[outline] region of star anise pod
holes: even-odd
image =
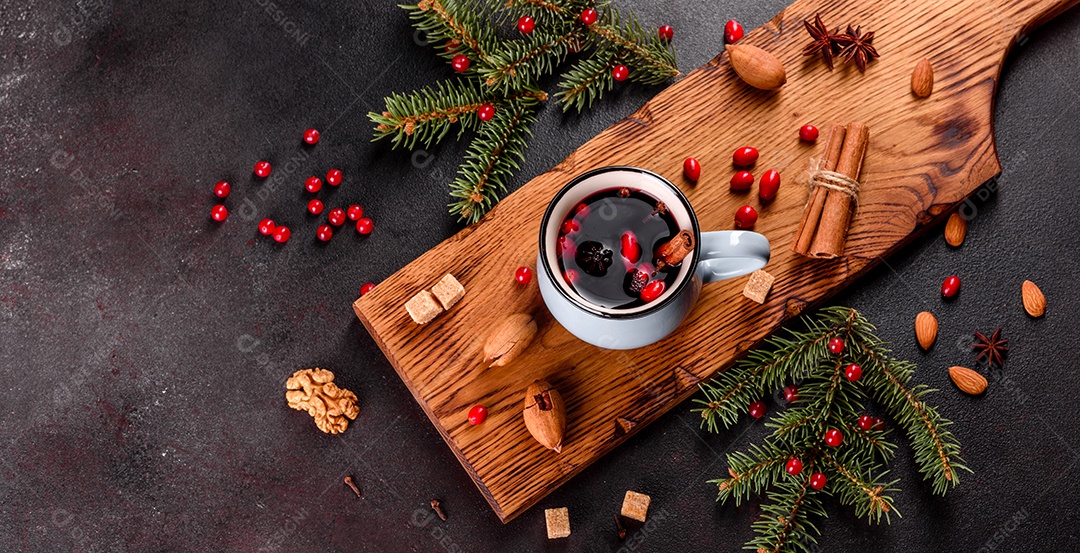
[[[839,26],[831,33],[823,22],[819,14],[815,14],[815,20],[812,25],[808,20],[803,20],[804,26],[814,41],[803,48],[803,55],[813,55],[820,51],[827,66],[831,71],[834,67],[833,57],[839,51],[839,47],[836,42],[836,38],[839,34]]]
[[[1004,363],[1004,358],[1009,350],[1008,345],[1008,340],[1001,338],[1002,329],[998,328],[989,338],[980,332],[975,332],[974,335],[976,342],[972,345],[973,349],[977,352],[976,361],[984,361],[989,365],[995,364],[999,367],[1003,367]]]
[[[577,249],[575,258],[579,266],[588,274],[592,276],[601,277],[605,276],[608,268],[613,264],[613,251],[609,249],[605,249],[601,243],[594,241],[584,241]]]
[[[867,63],[876,58],[880,57],[876,49],[872,44],[874,36],[873,31],[862,34],[861,27],[852,28],[849,24],[845,33],[835,36],[836,43],[841,46],[840,56],[847,62],[854,61],[860,72],[865,72]]]

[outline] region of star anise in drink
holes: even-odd
[[[605,275],[608,268],[613,264],[613,251],[609,249],[605,249],[601,243],[594,241],[585,241],[578,246],[575,257],[577,264],[588,274],[592,276],[601,277]]]
[[[844,33],[833,38],[841,48],[839,55],[847,62],[854,61],[860,72],[865,72],[867,63],[880,56],[872,43],[874,36],[874,31],[863,34],[860,27],[853,28],[849,25]]]
[[[806,29],[814,41],[803,48],[803,55],[813,55],[820,52],[826,64],[831,71],[834,67],[833,57],[840,51],[840,46],[836,41],[836,37],[840,35],[839,26],[831,33],[823,22],[819,14],[815,14],[815,19],[813,25],[807,20],[802,21]]]
[[[999,367],[1003,367],[1005,354],[1006,356],[1009,350],[1008,345],[1008,340],[1001,338],[1002,329],[999,328],[989,337],[979,332],[973,333],[976,340],[972,347],[977,352],[976,361],[984,361],[989,365],[995,364]]]

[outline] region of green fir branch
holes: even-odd
[[[604,44],[604,48],[614,50],[619,61],[629,67],[631,80],[644,84],[661,84],[680,75],[676,62],[674,51],[670,44],[660,38],[656,32],[646,32],[633,14],[622,16],[614,6],[610,6],[602,14],[598,23],[586,27],[598,44]]]
[[[612,70],[615,64],[615,54],[609,52],[607,56],[603,58],[598,52],[595,56],[575,62],[565,74],[564,79],[558,85],[560,90],[555,94],[565,112],[575,109],[579,113],[587,108],[591,108],[594,102],[602,98],[605,93],[613,89],[615,81],[612,75]]]
[[[398,5],[408,13],[414,28],[425,33],[429,44],[444,50],[443,57],[451,58],[457,54],[465,54],[475,63],[488,63],[489,53],[497,48],[497,38],[493,28],[483,16],[490,8],[486,0],[421,0],[415,5]],[[448,43],[457,43],[456,47],[449,52],[444,51]],[[469,73],[476,70],[475,66],[470,68]]]

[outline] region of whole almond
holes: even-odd
[[[776,90],[786,83],[786,72],[781,62],[772,54],[760,48],[743,44],[730,44],[726,46],[731,65],[740,78],[748,84],[756,88],[766,90]]]
[[[537,333],[537,326],[531,315],[524,313],[515,313],[505,317],[495,324],[484,345],[484,362],[488,363],[493,367],[501,367],[511,362],[522,352],[527,348]]]
[[[922,349],[927,350],[935,343],[938,332],[938,323],[935,317],[932,313],[923,311],[916,316],[915,323],[915,332],[918,343]]]
[[[949,375],[952,380],[961,391],[970,395],[977,395],[981,394],[986,390],[988,383],[985,377],[971,369],[959,366],[954,366],[949,368]]]
[[[1025,280],[1022,285],[1022,302],[1027,313],[1033,317],[1041,317],[1045,312],[1046,304],[1046,300],[1045,296],[1036,284],[1029,280]]]
[[[916,64],[911,76],[911,87],[912,93],[918,97],[924,98],[930,96],[933,90],[934,80],[933,68],[928,58],[924,58]]]
[[[945,240],[950,246],[959,247],[963,242],[966,236],[967,228],[967,221],[957,213],[953,213],[949,218],[946,224],[944,232]]]
[[[565,406],[559,393],[548,382],[541,380],[537,380],[526,389],[523,416],[526,427],[530,433],[541,445],[558,453],[561,451],[565,434],[566,422]]]

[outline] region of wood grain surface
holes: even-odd
[[[791,317],[833,295],[945,215],[1000,170],[992,134],[992,109],[998,75],[1008,50],[1019,37],[1075,4],[1079,0],[853,0],[848,2],[799,0],[742,40],[776,54],[787,70],[788,83],[775,93],[752,89],[737,78],[722,54],[661,92],[634,114],[612,126],[506,198],[481,221],[438,245],[354,302],[354,310],[503,522],[510,520],[695,391],[697,383],[726,368]],[[764,306],[740,296],[746,277],[707,285],[696,308],[676,333],[653,346],[631,351],[602,350],[579,341],[557,324],[543,307],[535,280],[523,288],[513,280],[516,267],[535,265],[540,218],[555,192],[576,174],[607,165],[632,165],[655,171],[679,185],[694,206],[703,230],[730,229],[737,206],[750,203],[762,214],[755,229],[770,238],[773,257],[766,268],[777,280]],[[807,198],[805,178],[810,157],[820,155],[824,136],[815,144],[800,143],[797,128],[809,122],[821,128],[854,120],[869,124],[871,139],[862,174],[863,188],[843,259],[811,260],[791,253],[791,244]],[[829,71],[818,57],[802,57],[801,48],[809,39],[801,24],[817,11],[830,27],[857,24],[876,33],[874,43],[881,55],[862,75],[852,64]],[[568,408],[568,430],[561,455],[542,447],[529,436],[521,418],[525,388],[536,379],[545,379],[560,391]],[[502,314],[533,312],[541,330],[526,353],[505,367],[487,369],[481,361],[485,333]],[[776,168],[783,178],[777,200],[764,206],[755,195],[729,192],[732,150],[752,144],[762,152],[753,174]],[[468,289],[462,301],[428,325],[414,325],[402,306],[411,296],[450,272]],[[923,56],[931,60],[936,77],[931,97],[918,99],[910,91],[910,72]],[[694,155],[704,167],[696,185],[681,177],[682,160]],[[471,427],[465,414],[475,404],[485,404],[491,413],[485,423]]]

